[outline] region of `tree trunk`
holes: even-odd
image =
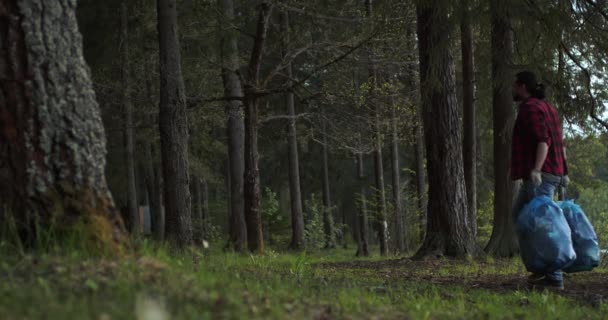
[[[476,236],[477,230],[476,216],[477,208],[476,171],[476,122],[475,99],[474,55],[473,34],[470,17],[468,0],[463,0],[463,13],[460,27],[461,35],[462,66],[463,78],[463,90],[464,130],[463,151],[464,169],[468,204],[469,214],[469,221],[472,231]]]
[[[386,202],[383,172],[382,153],[382,144],[380,118],[380,105],[373,97],[377,84],[377,68],[375,58],[372,52],[371,48],[369,48],[368,56],[369,64],[368,66],[372,89],[372,99],[374,106],[375,147],[374,154],[375,180],[375,198],[376,216],[375,223],[378,234],[378,238],[380,245],[380,254],[384,256],[388,254],[388,224],[386,218]],[[366,0],[365,4],[367,17],[369,20],[369,24],[373,26],[372,13],[372,0]]]
[[[288,112],[290,118],[288,122],[287,136],[288,148],[290,189],[291,209],[291,215],[292,237],[290,248],[294,250],[300,250],[304,249],[304,224],[300,183],[299,162],[297,138],[295,111],[294,93],[290,90],[286,96],[286,101]],[[282,20],[281,22],[282,34],[283,58],[286,58],[289,39],[289,18],[287,10],[281,13]],[[287,85],[291,87],[293,77],[292,66],[290,62],[286,67],[287,78]]]
[[[369,233],[367,212],[366,191],[366,179],[364,174],[363,155],[362,153],[357,153],[357,175],[360,188],[360,208],[358,216],[359,221],[359,238],[358,249],[356,255],[365,257],[369,256]]]
[[[203,215],[203,204],[201,182],[200,177],[193,175],[191,177],[192,184],[194,185],[195,201],[195,205],[194,212],[195,216],[193,219],[194,234],[194,238],[197,244],[200,244],[204,238]]]
[[[162,220],[161,201],[160,190],[157,186],[158,182],[154,171],[156,166],[155,163],[152,150],[152,145],[150,141],[144,140],[143,146],[144,156],[144,178],[149,199],[151,227],[153,236],[157,241],[162,241],[163,235],[158,233],[159,225],[163,224]],[[161,230],[165,230],[163,226]]]
[[[247,227],[248,247],[251,252],[259,253],[263,253],[264,248],[261,213],[261,199],[260,180],[258,164],[259,163],[258,144],[258,92],[260,72],[271,12],[272,6],[269,2],[263,1],[259,6],[258,18],[255,37],[248,69],[249,81],[245,86],[245,177],[244,186],[245,216]]]
[[[54,233],[58,236],[71,231],[75,223],[83,223],[93,238],[96,249],[111,253],[122,252],[123,245],[127,240],[122,220],[109,192],[104,175],[106,149],[104,128],[87,66],[82,55],[81,38],[75,14],[76,6],[75,1],[67,0],[38,1],[34,0],[6,0],[1,3],[0,24],[0,204],[0,220],[7,219],[12,213],[20,235],[27,245],[34,245],[41,228],[55,227]]]
[[[226,105],[226,111],[228,118],[227,130],[228,142],[228,159],[230,175],[229,190],[231,200],[230,211],[230,233],[228,246],[239,253],[247,248],[247,227],[245,219],[244,184],[244,171],[245,163],[244,146],[245,132],[243,104],[241,100],[236,99],[229,101]],[[243,97],[243,93],[241,81],[237,73],[239,66],[238,37],[236,31],[233,27],[234,23],[234,7],[233,0],[220,0],[222,13],[220,22],[232,27],[227,31],[221,34],[221,49],[224,60],[222,67],[222,77],[224,88],[224,96],[229,97]]]
[[[121,4],[121,65],[122,87],[122,100],[124,115],[125,151],[125,156],[127,175],[127,186],[128,210],[132,235],[136,236],[140,236],[142,231],[137,198],[137,193],[135,171],[134,144],[133,105],[130,98],[130,74],[129,53],[128,24],[128,11],[126,2]]]
[[[454,65],[450,50],[448,10],[439,0],[424,2],[418,2],[417,6],[421,88],[427,157],[427,171],[429,179],[429,199],[427,231],[424,242],[415,256],[437,255],[460,256],[477,255],[479,251],[468,222],[468,213],[462,154],[462,144],[454,78]]]
[[[160,102],[159,123],[165,195],[166,228],[167,238],[178,247],[183,248],[192,243],[193,238],[189,184],[188,159],[188,126],[184,84],[181,69],[180,47],[177,32],[177,19],[176,0],[157,0],[157,4],[160,62]]]
[[[153,238],[157,241],[162,242],[165,238],[165,212],[163,194],[164,194],[163,190],[162,169],[162,165],[159,161],[159,163],[154,163],[154,187],[153,198],[156,203],[152,205],[157,209],[153,209],[153,221],[152,226]],[[156,159],[161,158],[157,156]]]
[[[209,199],[209,192],[208,181],[203,177],[200,182],[201,184],[201,194],[202,198],[201,202],[202,208],[201,218],[202,224],[202,240],[210,240],[210,222]]]
[[[383,256],[388,255],[389,250],[388,245],[388,225],[386,217],[386,200],[384,182],[383,160],[382,151],[382,146],[380,122],[379,107],[376,105],[375,120],[375,128],[376,142],[374,154],[375,184],[376,219],[376,223],[378,234],[378,239],[380,247],[380,254]]]
[[[336,243],[334,227],[334,221],[332,212],[332,208],[330,192],[329,175],[328,150],[327,143],[327,132],[326,123],[324,119],[322,126],[323,126],[323,142],[322,146],[323,168],[323,181],[322,185],[323,197],[323,221],[325,237],[325,248],[336,248]]]
[[[415,147],[415,159],[416,163],[415,167],[418,202],[419,218],[419,224],[420,241],[424,240],[426,227],[427,202],[427,193],[426,182],[425,165],[424,142],[423,125],[422,121],[421,106],[417,106],[418,122],[415,129],[416,140]]]
[[[406,236],[403,221],[401,201],[401,190],[400,175],[399,154],[398,127],[398,119],[395,113],[396,106],[394,104],[391,109],[392,115],[391,119],[392,129],[391,154],[392,170],[392,178],[393,200],[395,223],[395,231],[396,247],[399,253],[405,253],[408,249],[405,242]]]
[[[511,134],[515,116],[512,105],[511,84],[513,80],[513,75],[510,68],[513,54],[513,37],[508,10],[509,3],[503,0],[491,1],[492,41],[492,70],[493,92],[494,160],[494,177],[495,181],[494,200],[494,223],[492,235],[486,249],[489,254],[501,257],[510,257],[517,253],[518,248],[512,218],[513,183],[510,178]]]
[[[258,253],[262,253],[264,249],[261,212],[261,196],[259,170],[258,165],[259,161],[258,146],[258,130],[257,126],[258,122],[258,102],[254,92],[246,92],[254,88],[246,88],[245,117],[245,179],[244,184],[245,216],[247,225],[248,247],[251,252]]]

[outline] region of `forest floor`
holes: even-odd
[[[99,320],[124,319],[427,319],[605,319],[608,311],[608,269],[567,276],[565,290],[559,293],[529,292],[525,285],[526,274],[519,260],[464,260],[440,259],[417,261],[396,257],[355,258],[353,248],[298,254],[270,252],[262,256],[254,256],[191,250],[186,254],[170,255],[166,250],[145,245],[142,250],[118,261],[88,257],[78,253],[25,255],[3,253],[0,262],[0,319],[92,319]]]

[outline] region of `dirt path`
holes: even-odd
[[[498,261],[490,263],[480,262],[471,262],[463,260],[442,259],[422,261],[413,261],[409,259],[392,259],[394,260],[370,261],[358,261],[338,263],[329,263],[318,265],[323,268],[350,269],[350,270],[364,272],[368,271],[388,281],[407,281],[424,282],[439,285],[464,287],[466,289],[481,289],[493,291],[499,293],[507,293],[517,291],[529,291],[526,281],[528,275],[522,267],[517,270],[513,261]],[[580,302],[596,306],[608,302],[608,272],[604,268],[599,271],[571,274],[565,274],[565,289],[556,293]]]

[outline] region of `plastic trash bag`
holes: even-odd
[[[597,236],[590,222],[582,210],[580,206],[571,201],[565,201],[558,204],[561,208],[570,227],[573,246],[577,256],[575,261],[568,267],[562,270],[569,273],[585,271],[589,271],[600,265],[600,253]]]
[[[566,268],[575,261],[576,257],[572,242],[571,234],[571,230],[560,207],[547,196],[538,196],[523,208],[516,220],[516,227],[519,243],[521,256],[527,270],[534,273],[544,273],[557,271]]]

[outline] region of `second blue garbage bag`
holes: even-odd
[[[571,235],[571,230],[561,208],[550,198],[546,196],[538,196],[525,206],[519,214],[516,221],[516,227],[522,259],[527,270],[534,273],[546,273],[561,270],[571,265],[576,260],[576,254],[574,250]]]
[[[598,266],[600,261],[600,254],[597,236],[591,224],[586,216],[580,206],[571,201],[565,201],[558,204],[561,208],[568,223],[571,229],[571,236],[574,249],[576,253],[576,259],[571,265],[564,269],[565,272],[573,273],[574,272],[589,271]]]

